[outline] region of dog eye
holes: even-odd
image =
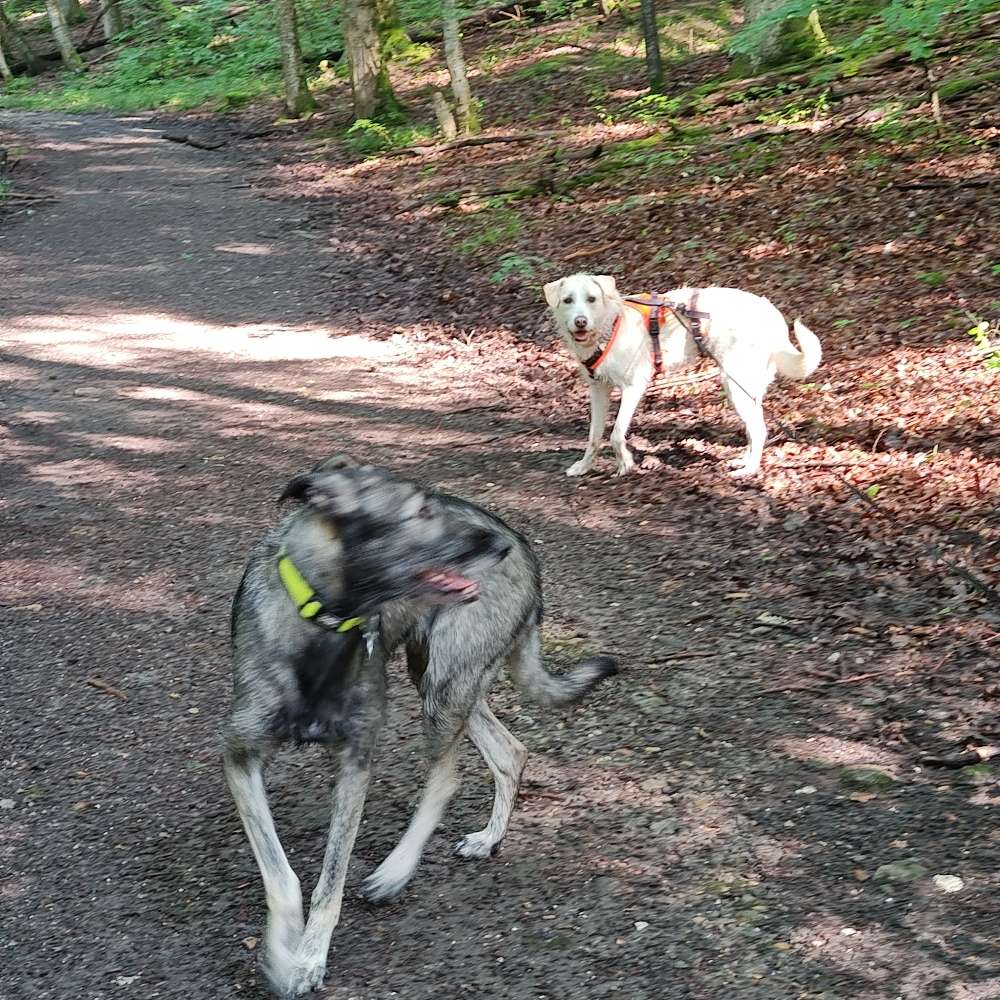
[[[572,304],[573,300],[572,296],[568,296],[563,299],[564,304]]]
[[[590,294],[587,298],[587,302],[590,303],[595,303],[596,301],[596,297]]]
[[[422,519],[429,520],[435,516],[435,512],[433,506],[428,502],[424,502],[421,506],[417,514],[418,517]]]

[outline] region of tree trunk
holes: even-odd
[[[379,59],[380,65],[376,87],[378,111],[382,113],[389,112],[395,113],[401,111],[401,106],[393,91],[389,74],[389,66],[393,57],[404,51],[412,44],[403,27],[396,0],[375,0],[375,13],[379,44]]]
[[[4,46],[6,39],[1,25],[0,27],[0,79],[7,81],[12,79],[14,75],[6,59],[4,51]]]
[[[378,86],[382,60],[376,21],[374,0],[343,0],[343,29],[345,52],[348,62],[352,87],[354,120],[375,118],[378,108]]]
[[[442,135],[446,142],[454,141],[457,137],[457,126],[453,115],[442,93],[435,90],[432,95],[432,103],[435,114],[438,120]]]
[[[74,47],[67,22],[60,6],[60,0],[46,0],[46,6],[54,37],[61,54],[62,60],[65,66],[70,69],[79,70],[83,68],[83,61]]]
[[[281,54],[286,107],[291,116],[297,118],[313,110],[315,104],[307,86],[299,41],[297,23],[296,0],[274,0]]]
[[[759,37],[755,50],[750,56],[751,67],[754,69],[772,62],[779,56],[782,48],[782,26],[779,21],[766,28]],[[777,9],[782,4],[783,0],[745,0],[744,7],[745,24],[750,25],[755,21]]]
[[[451,81],[451,86],[458,109],[460,126],[466,135],[471,135],[479,131],[479,124],[477,108],[473,100],[468,80],[464,55],[461,43],[460,29],[455,0],[442,0],[442,19],[444,51]]]
[[[121,32],[124,27],[124,19],[118,0],[106,0],[102,16],[102,30],[105,38],[109,39]]]
[[[6,47],[6,51],[13,59],[16,51],[20,53],[23,68],[27,71],[29,75],[41,72],[44,65],[24,36],[6,14],[1,3],[0,6],[0,40]]]
[[[663,88],[663,74],[662,63],[659,45],[655,0],[641,0],[641,18],[645,50],[645,57],[650,90],[655,93],[661,92]]]
[[[66,22],[70,24],[79,22],[85,19],[85,15],[83,11],[79,0],[57,0],[59,8]]]

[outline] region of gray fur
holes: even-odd
[[[338,456],[290,481],[284,495],[302,501],[253,551],[233,605],[234,700],[225,729],[225,773],[262,875],[267,899],[266,970],[272,989],[282,997],[298,996],[322,985],[331,934],[338,922],[348,862],[363,811],[375,743],[386,713],[386,663],[396,649],[405,644],[408,671],[421,696],[429,773],[423,796],[399,844],[364,884],[364,894],[373,901],[391,898],[407,885],[455,787],[455,758],[464,732],[480,751],[495,780],[494,807],[487,827],[462,839],[455,850],[464,857],[489,857],[499,849],[510,819],[527,752],[490,711],[485,697],[505,661],[520,689],[544,705],[564,705],[576,700],[617,667],[609,657],[592,657],[561,677],[548,673],[540,657],[541,586],[538,563],[528,541],[499,518],[474,505]],[[287,741],[327,744],[338,768],[328,842],[322,872],[305,922],[300,885],[280,845],[266,800],[262,771],[273,750]],[[278,552],[284,549],[336,618],[364,617],[364,626],[340,633],[301,618],[277,574]]]

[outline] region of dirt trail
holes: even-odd
[[[485,769],[468,754],[464,783],[410,890],[387,909],[356,902],[352,893],[398,838],[420,782],[415,701],[401,675],[333,949],[327,995],[336,1000],[428,997],[905,1000],[987,1000],[1000,994],[996,939],[1000,837],[989,811],[996,798],[990,776],[923,772],[886,726],[946,724],[935,704],[910,702],[879,674],[908,656],[908,669],[932,670],[939,657],[916,638],[888,646],[885,627],[933,615],[936,598],[917,588],[890,604],[831,547],[831,528],[753,487],[704,486],[721,475],[715,467],[664,471],[658,502],[638,501],[634,488],[600,478],[573,484],[560,475],[586,424],[580,401],[522,411],[490,391],[493,371],[518,365],[515,349],[478,371],[454,348],[416,337],[410,313],[400,335],[365,339],[365,317],[404,314],[421,280],[383,271],[377,239],[319,239],[304,207],[260,200],[245,184],[246,163],[162,141],[146,119],[0,116],[42,162],[57,203],[5,221],[0,232],[2,504],[0,857],[3,865],[0,996],[21,999],[263,997],[253,951],[263,918],[259,880],[220,775],[217,732],[228,694],[227,608],[247,547],[273,515],[273,500],[288,474],[335,450],[351,450],[491,505],[534,538],[545,561],[549,654],[571,659],[592,647],[620,653],[627,673],[567,717],[520,705],[504,683],[494,704],[533,753],[522,798],[501,857],[471,866],[450,853],[460,835],[481,825],[491,794]],[[321,859],[328,785],[320,756],[285,754],[271,772],[277,822],[305,886]],[[876,794],[843,785],[839,765],[875,762],[897,780]],[[865,611],[862,628],[817,611],[838,589]],[[909,881],[876,879],[879,866],[912,859],[926,870]],[[959,875],[965,887],[951,895],[934,886],[934,874]],[[800,621],[781,628],[754,621],[762,611]],[[844,667],[840,680],[871,672],[874,683],[823,684]],[[87,682],[96,678],[127,694],[127,701]],[[810,683],[821,697],[780,688]]]

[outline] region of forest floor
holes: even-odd
[[[465,780],[410,889],[388,908],[357,902],[356,889],[398,838],[422,779],[416,699],[399,673],[325,992],[334,1000],[444,997],[885,1000],[989,1000],[999,995],[1000,834],[995,767],[933,768],[924,758],[997,743],[1000,517],[997,377],[965,331],[996,311],[997,199],[989,194],[996,166],[983,147],[906,134],[881,151],[846,128],[832,147],[810,132],[752,150],[767,161],[740,171],[732,148],[703,148],[571,193],[488,205],[445,195],[534,171],[539,150],[510,144],[362,161],[308,126],[259,127],[248,117],[170,125],[227,145],[214,151],[164,141],[153,118],[0,114],[0,131],[18,159],[15,190],[55,199],[0,208],[2,619],[4,769],[0,778],[0,848],[4,867],[0,994],[9,998],[264,997],[255,961],[264,912],[257,873],[219,771],[218,728],[227,704],[227,609],[249,547],[274,516],[273,502],[290,473],[343,449],[488,505],[530,536],[544,560],[548,654],[556,665],[597,649],[620,656],[624,673],[564,716],[523,705],[504,681],[493,704],[532,754],[505,851],[493,861],[470,865],[450,853],[460,834],[479,827],[490,802],[489,777],[470,751]],[[759,290],[819,333],[827,356],[813,383],[777,385],[767,399],[773,434],[759,480],[733,482],[722,467],[742,439],[712,380],[665,389],[647,399],[633,428],[648,466],[628,479],[564,477],[586,434],[586,394],[547,328],[538,281],[577,268],[610,270],[634,288],[711,281]],[[284,754],[270,773],[278,825],[305,886],[321,862],[329,775],[317,754]],[[606,141],[618,126],[599,122],[575,132],[581,146]]]

